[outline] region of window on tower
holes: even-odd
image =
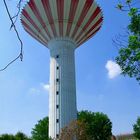
[[[56,134],[56,138],[59,138],[59,134]]]
[[[56,105],[57,110],[59,107],[59,105]]]
[[[58,70],[59,68],[57,65],[56,69]]]
[[[59,55],[56,55],[56,58],[59,58]]]
[[[59,119],[56,119],[56,123],[59,123]]]
[[[56,82],[59,82],[59,79],[57,77]]]
[[[56,95],[59,95],[59,91],[56,91]]]

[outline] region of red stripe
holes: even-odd
[[[58,20],[59,24],[59,30],[60,36],[63,36],[63,22],[64,18],[63,20],[64,14],[64,0],[56,0],[57,4]]]
[[[39,28],[32,19],[29,15],[25,9],[24,9],[22,13],[26,18],[32,25],[42,36],[43,38],[47,40],[48,39],[44,36]]]
[[[42,0],[42,4],[43,6],[47,17],[50,25],[53,32],[53,35],[56,36],[57,36],[56,30],[55,27],[53,18],[50,6],[49,0]]]
[[[79,40],[77,39],[80,38],[82,34],[82,32],[86,30],[92,22],[101,11],[99,7],[98,6],[91,16],[86,24],[81,31],[77,36],[75,40]]]
[[[93,0],[86,0],[84,7],[79,18],[74,30],[72,36],[73,39],[76,34],[81,24],[85,18],[89,10],[93,3]]]
[[[88,36],[90,33],[91,32],[103,21],[103,18],[100,18],[90,29],[80,40],[79,42],[85,38],[85,36]],[[99,26],[99,28],[100,28],[100,27]],[[88,38],[89,37],[87,37],[87,38]]]
[[[39,35],[36,34],[31,28],[25,21],[21,20],[22,23],[24,27],[28,29],[33,35],[37,37],[43,42],[46,44],[39,36]],[[38,40],[38,39],[37,38],[37,40]],[[46,39],[46,41],[47,41],[47,40]]]
[[[70,30],[75,16],[76,11],[79,1],[80,0],[72,0],[71,3],[69,16],[68,23],[67,27],[66,36],[69,36]]]
[[[51,37],[51,36],[42,18],[39,12],[39,11],[36,6],[34,2],[34,0],[30,0],[29,5],[35,15],[41,24],[43,28],[46,32],[49,37],[50,39]]]
[[[39,34],[38,36],[31,28],[25,21],[21,19],[21,22],[25,28],[27,28],[31,33],[39,38]]]
[[[25,9],[22,11],[22,13],[26,18],[34,27],[36,29],[39,31],[40,31],[40,30],[33,20],[31,18]]]
[[[84,42],[90,39],[94,34],[99,31],[99,29],[101,28],[101,26],[90,35],[88,36],[82,41],[82,39],[77,43],[79,47]],[[82,41],[82,42],[81,41]]]
[[[103,18],[100,18],[90,29],[85,35],[86,36],[87,35],[95,29],[103,20]]]
[[[30,31],[27,30],[29,29],[24,28],[27,33],[29,34],[35,39],[45,46],[46,46],[48,45],[44,42],[43,42],[40,40],[35,36],[34,37],[34,33],[33,35]]]

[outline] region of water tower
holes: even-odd
[[[53,138],[59,137],[60,132],[62,128],[69,124],[72,120],[76,120],[77,116],[76,97],[75,71],[75,66],[74,53],[76,49],[83,43],[92,37],[100,28],[102,24],[103,18],[101,10],[95,1],[96,0],[30,0],[24,8],[21,15],[21,21],[24,28],[31,36],[47,47],[50,51],[50,82],[49,105],[49,136]]]

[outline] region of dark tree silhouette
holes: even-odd
[[[140,118],[139,116],[136,122],[133,126],[134,134],[135,137],[140,140]]]
[[[35,140],[49,140],[48,132],[49,126],[49,121],[48,117],[47,117],[43,118],[43,119],[38,121],[38,122],[32,130],[31,134],[32,132],[32,139]]]

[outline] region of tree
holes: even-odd
[[[62,132],[60,136],[60,140],[65,140],[67,137],[67,140],[73,140],[74,137],[77,137],[78,140],[110,140],[112,135],[111,131],[112,129],[112,124],[109,119],[105,114],[97,112],[97,113],[86,111],[82,111],[78,113],[78,120],[71,123],[69,125],[63,129],[62,128]]]
[[[139,116],[136,122],[137,123],[133,125],[134,135],[136,138],[140,140],[140,118]]]
[[[38,122],[32,130],[31,134],[32,132],[32,139],[35,140],[49,140],[48,131],[48,126],[49,128],[48,124],[49,126],[49,121],[48,117],[47,117],[43,118],[43,119],[38,121]]]
[[[15,139],[14,135],[10,134],[3,134],[0,136],[0,140],[15,140]]]
[[[125,2],[124,4],[120,2],[117,7],[119,9],[122,11],[126,11],[127,12],[130,19],[130,22],[128,26],[127,27],[127,35],[120,36],[115,40],[115,44],[119,47],[119,54],[116,58],[116,61],[120,66],[122,70],[122,74],[124,75],[128,75],[130,77],[134,77],[140,84],[140,12],[138,7],[135,6],[137,6],[137,2],[134,0],[125,0]]]
[[[20,132],[19,131],[16,135],[8,134],[3,134],[0,136],[0,140],[31,140],[31,139],[27,137],[24,133]]]
[[[59,139],[62,140],[73,140],[75,137],[79,140],[89,140],[87,134],[86,136],[86,131],[85,127],[86,129],[86,124],[78,120],[74,120],[76,121],[73,121],[67,126],[62,129],[61,132]]]
[[[111,140],[116,140],[116,138],[113,134],[111,137]]]
[[[82,111],[78,113],[78,120],[84,122],[86,125],[86,133],[88,137],[90,140],[94,139],[95,140],[109,140],[111,138],[112,134],[111,129],[112,131],[112,124],[108,117],[105,114],[97,112],[97,113],[86,111]]]
[[[96,113],[88,111],[82,111],[77,114],[78,119],[73,121],[67,126],[62,129],[61,132],[59,139],[62,140],[73,140],[74,137],[77,137],[78,140],[110,140],[112,135],[111,131],[112,129],[112,124],[107,115],[98,112]],[[48,117],[45,117],[36,124],[32,131],[32,139],[35,140],[49,140],[48,132],[49,126],[49,121]]]
[[[17,132],[16,136],[15,134],[15,140],[31,140],[31,139],[27,137],[24,133],[20,132]]]

